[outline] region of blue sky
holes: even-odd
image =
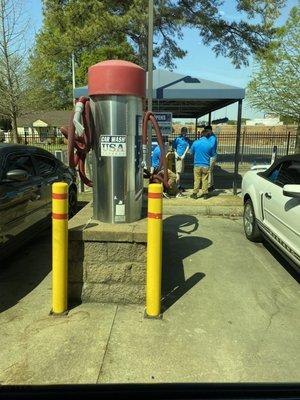
[[[176,61],[177,72],[190,75],[231,85],[245,88],[250,79],[253,67],[253,58],[249,59],[249,67],[243,67],[239,69],[234,68],[229,59],[220,56],[216,57],[212,50],[201,43],[201,38],[196,30],[186,29],[184,33],[184,38],[181,43],[182,48],[188,51],[188,55],[182,60]],[[236,2],[231,0],[224,0],[224,6],[221,8],[223,15],[229,19],[237,19],[237,14],[235,7]],[[237,111],[237,106],[233,105],[213,113],[213,118],[221,118],[225,116],[231,119],[236,119]],[[297,0],[288,0],[277,22],[278,25],[283,24],[287,19],[290,9],[294,6],[298,4]],[[243,117],[253,118],[256,117],[262,117],[263,113],[254,110],[244,101]]]
[[[229,59],[222,57],[216,57],[211,49],[201,43],[201,38],[196,30],[188,29],[184,29],[184,39],[180,43],[182,48],[188,51],[187,55],[184,59],[176,61],[176,72],[199,77],[199,78],[211,80],[245,88],[251,76],[253,65],[253,60],[249,59],[249,67],[238,69],[234,68]],[[42,22],[42,4],[41,0],[24,0],[25,10],[29,17],[31,29],[28,33],[31,44],[34,40],[34,34],[40,29]],[[235,9],[235,0],[225,0],[221,10],[222,14],[229,19],[238,19]],[[222,110],[213,113],[213,118],[218,118],[226,116],[231,119],[236,119],[236,106],[232,105]],[[276,23],[280,25],[284,23],[292,7],[298,4],[298,0],[287,0],[285,8],[282,10],[282,14]],[[262,113],[253,110],[245,102],[243,113],[243,117],[253,118],[262,116]]]

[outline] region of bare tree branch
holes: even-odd
[[[22,99],[26,86],[25,81],[26,77],[25,70],[25,58],[22,49],[24,43],[24,39],[27,26],[24,22],[21,4],[19,0],[0,0],[0,115],[10,119],[13,127],[13,136],[14,142],[18,142],[17,119],[22,114],[23,103]]]

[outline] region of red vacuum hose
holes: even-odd
[[[68,142],[68,156],[69,166],[73,168],[78,167],[78,171],[81,179],[86,185],[92,187],[92,181],[86,176],[85,167],[85,162],[87,155],[91,148],[92,138],[90,120],[90,102],[88,98],[81,96],[78,100],[75,107],[75,112],[71,113],[70,123],[68,127],[61,127],[61,131],[67,140]],[[163,139],[159,126],[153,113],[149,111],[145,113],[143,121],[143,146],[147,146],[148,141],[147,132],[148,122],[150,121],[154,128],[161,153],[161,159],[160,166],[151,174],[147,171],[145,171],[145,177],[149,177],[150,182],[163,182],[164,188],[168,188],[168,176]],[[76,115],[75,122],[82,132],[76,134],[75,130],[74,119],[75,113]],[[163,168],[163,178],[161,175],[162,166]],[[82,124],[77,120],[82,118]]]
[[[75,168],[78,166],[78,170],[81,180],[88,186],[92,187],[92,181],[86,176],[85,167],[85,163],[86,157],[91,148],[91,139],[92,141],[90,126],[90,103],[88,98],[81,96],[75,106],[82,104],[82,124],[84,129],[82,134],[76,135],[75,131],[74,118],[75,113],[73,111],[71,114],[70,123],[68,127],[61,127],[61,131],[67,140],[68,142],[68,159],[70,167]]]
[[[160,181],[159,182],[163,183],[165,189],[169,188],[168,179],[168,174],[165,154],[165,150],[162,135],[158,124],[154,114],[150,111],[148,111],[144,114],[143,125],[143,132],[142,130],[143,138],[143,146],[147,146],[148,140],[147,129],[149,120],[151,122],[154,128],[156,135],[161,154],[160,160],[160,164],[158,168],[154,170],[153,174],[149,174],[149,172],[145,170],[145,177],[149,177],[151,183]],[[163,178],[159,173],[161,170],[163,166]]]

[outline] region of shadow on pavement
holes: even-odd
[[[199,281],[205,277],[205,273],[197,272],[185,280],[185,274],[183,260],[200,250],[212,245],[212,241],[206,238],[197,236],[185,236],[191,234],[197,230],[199,225],[198,220],[195,216],[187,215],[176,215],[168,217],[164,220],[163,259],[162,284],[162,308],[164,312],[169,308],[186,293],[196,285]]]
[[[221,165],[216,165],[214,168],[214,184],[216,195],[220,194],[226,189],[233,189],[234,172],[230,170],[223,169]],[[193,188],[193,166],[191,165],[186,167],[186,171],[183,175],[182,180],[182,185],[186,188]],[[238,173],[237,180],[237,187],[241,189],[242,179],[242,175]]]
[[[23,298],[39,285],[52,269],[52,246],[51,227],[46,229],[43,224],[39,234],[31,239],[23,239],[27,241],[21,246],[16,244],[16,250],[12,253],[0,261],[1,265],[0,272],[0,312],[2,312],[18,303]],[[78,211],[88,203],[84,201],[78,202]],[[51,296],[51,292],[49,292],[49,299]]]
[[[88,204],[89,204],[89,201],[85,200],[80,200],[79,202],[78,200],[77,212],[78,212]]]
[[[210,197],[215,197],[221,194],[226,193],[226,190],[224,189],[215,189],[214,191],[209,193]]]
[[[39,285],[42,280],[48,275],[51,270],[51,230],[49,229],[40,234],[39,236],[16,250],[14,254],[1,261],[0,276],[0,312],[2,312],[18,303],[23,298]]]
[[[264,247],[272,254],[272,255],[283,267],[299,284],[300,282],[300,270],[298,270],[294,267],[292,266],[290,262],[281,255],[278,251],[269,241],[265,240],[263,242]]]
[[[222,168],[220,165],[216,165],[214,169],[214,185],[216,189],[233,189],[234,172],[228,171],[227,170]],[[242,181],[242,177],[239,173],[237,176],[237,188],[241,188]]]

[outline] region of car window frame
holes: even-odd
[[[52,157],[42,153],[38,152],[35,153],[31,155],[37,171],[37,175],[42,178],[45,179],[46,179],[54,174],[56,174],[58,169],[58,166],[56,158],[54,156]],[[37,158],[40,157],[48,160],[53,162],[55,166],[55,168],[51,173],[46,176],[42,176],[40,172],[39,163]]]
[[[269,178],[272,173],[276,170],[279,169],[279,173],[278,176],[280,173],[281,169],[284,162],[283,160],[282,162],[278,163],[272,170],[272,172],[271,170],[266,178],[268,181],[268,182],[272,183],[277,186],[280,187],[282,186],[280,185],[275,181],[270,180]]]
[[[279,173],[284,163],[292,163],[297,162],[297,160],[291,159],[289,160],[283,160],[278,162],[265,171],[260,173],[258,173],[258,175],[264,178],[269,182],[277,186],[278,187],[283,188],[285,184],[289,184],[287,183],[283,184],[283,185],[275,181],[275,182],[269,179],[269,177],[275,170],[279,168]]]
[[[0,182],[1,182],[3,178],[2,177],[2,176],[4,172],[5,158],[5,154],[3,155],[4,154],[0,154]]]
[[[17,151],[13,151],[9,152],[4,156],[2,164],[3,165],[1,177],[0,175],[0,182],[3,182],[5,178],[6,166],[8,162],[9,157],[12,156],[20,156],[18,157],[26,156],[30,158],[33,168],[34,172],[34,176],[33,174],[32,177],[36,177],[38,176],[36,167],[33,158],[32,160],[32,156],[28,151],[24,150],[21,150]],[[7,181],[8,184],[11,181]]]

